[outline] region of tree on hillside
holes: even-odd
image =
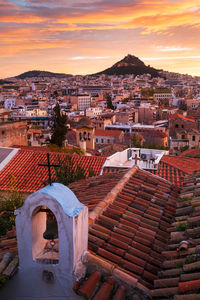
[[[65,139],[65,136],[67,132],[66,121],[67,123],[67,116],[61,113],[59,104],[57,103],[55,107],[54,107],[52,120],[53,124],[51,129],[52,133],[52,135],[50,141],[51,144],[54,144],[60,147],[62,147],[63,143]]]
[[[113,106],[111,97],[108,93],[106,96],[107,105],[107,109],[108,108],[113,110],[114,108],[114,106]]]

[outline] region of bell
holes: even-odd
[[[57,223],[56,219],[54,215],[51,211],[48,211],[47,214],[46,226],[46,230],[43,234],[43,238],[49,240],[53,240],[57,238],[58,238],[58,232]]]

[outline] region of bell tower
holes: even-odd
[[[53,296],[59,298],[68,296],[71,299],[80,299],[73,291],[72,287],[75,280],[83,276],[85,272],[85,268],[81,261],[82,254],[87,250],[88,236],[88,211],[87,207],[80,203],[73,192],[64,185],[58,183],[54,183],[30,195],[25,201],[23,206],[15,211],[16,217],[16,227],[18,244],[19,262],[19,270],[18,274],[19,285],[23,283],[24,289],[23,288],[24,295],[20,295],[21,299],[26,299],[26,297],[31,297],[31,299],[38,299]]]

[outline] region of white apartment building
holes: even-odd
[[[91,105],[91,96],[87,94],[79,94],[81,95],[71,96],[70,97],[70,103],[71,103],[73,107],[74,105],[77,106],[77,110],[81,111],[86,109],[90,107]]]
[[[86,116],[90,118],[95,117],[101,115],[102,111],[102,108],[98,107],[90,107],[86,109]]]

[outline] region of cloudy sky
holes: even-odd
[[[88,74],[100,71],[110,66],[128,54],[135,55],[151,66],[177,72],[200,76],[200,0],[78,0],[0,0],[0,78],[11,76],[30,70],[36,69],[75,74]]]

